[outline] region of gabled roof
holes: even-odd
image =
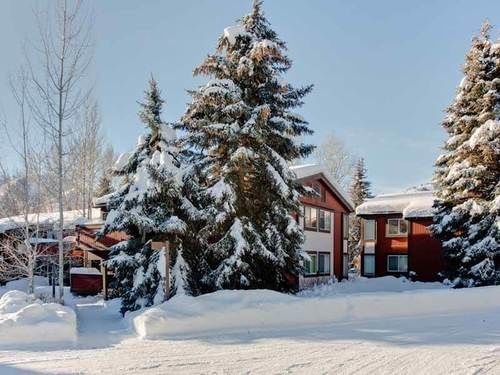
[[[433,203],[436,198],[433,191],[406,191],[406,192],[391,194],[384,194],[368,200],[356,208],[356,214],[359,216],[380,215],[393,214],[401,214],[405,218],[428,218],[433,216]]]
[[[343,190],[335,180],[325,168],[317,164],[306,164],[302,165],[290,166],[291,171],[295,173],[298,181],[301,181],[306,179],[319,177],[322,178],[329,187],[334,193],[348,209],[350,212],[354,211],[354,205],[347,194]]]

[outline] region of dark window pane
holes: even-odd
[[[397,272],[398,270],[398,257],[396,256],[388,256],[388,270],[392,272]]]
[[[403,234],[407,234],[408,230],[408,224],[406,220],[400,220],[400,233]]]

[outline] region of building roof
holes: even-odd
[[[322,167],[316,164],[306,164],[302,165],[290,166],[290,170],[295,173],[298,181],[313,177],[322,177],[323,179],[335,194],[339,197],[342,202],[350,211],[354,211],[354,206],[352,202],[348,196],[328,172]],[[110,198],[111,194],[108,194],[94,199],[94,205],[98,207],[105,206]]]
[[[38,224],[43,227],[56,225],[59,220],[59,212],[49,212],[47,213],[39,213],[41,214],[32,213],[28,215],[28,222],[30,226],[34,226]],[[64,211],[63,220],[65,229],[72,228],[76,226],[90,223],[96,221],[85,218],[80,210],[72,210],[68,211]],[[24,215],[18,215],[4,218],[0,218],[0,233],[4,233],[11,230],[22,228],[25,224],[25,220]],[[92,217],[100,221],[100,209],[92,209]]]
[[[302,165],[298,165],[289,167],[295,174],[298,181],[303,180],[308,178],[317,177],[322,177],[323,179],[334,193],[339,197],[342,202],[350,211],[354,211],[354,205],[347,194],[343,190],[340,186],[325,168],[317,164],[306,164]]]
[[[435,196],[433,191],[420,191],[411,190],[393,194],[384,194],[368,200],[356,208],[356,214],[360,216],[394,214],[401,214],[405,218],[428,218],[433,216],[433,204],[436,197]]]

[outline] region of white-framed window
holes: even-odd
[[[326,232],[330,232],[331,228],[331,212],[320,209],[319,210],[319,231]]]
[[[407,236],[408,232],[408,223],[406,220],[402,219],[387,219],[386,230],[386,236],[389,237],[398,237]]]
[[[310,206],[304,206],[304,228],[307,229],[317,230],[317,223],[318,209]]]
[[[376,239],[376,224],[375,220],[363,220],[363,231],[364,231],[363,235],[364,241],[375,241]]]
[[[304,266],[306,275],[317,274],[317,253],[308,253],[310,259],[309,260],[305,260]]]
[[[407,272],[408,268],[408,259],[407,255],[388,255],[387,258],[387,271],[390,272],[394,272],[403,273]]]
[[[310,206],[304,206],[304,229],[308,230],[326,232],[331,232],[332,218],[332,212],[314,207]]]
[[[326,252],[308,252],[310,260],[306,260],[304,264],[305,270],[306,275],[329,275],[331,267],[331,257],[330,253]]]
[[[343,238],[344,240],[348,240],[349,238],[349,214],[345,213],[342,213],[342,228]]]
[[[363,260],[363,272],[365,276],[374,276],[375,274],[375,256],[373,255],[364,255]]]

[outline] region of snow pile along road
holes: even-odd
[[[308,298],[283,294],[267,290],[221,291],[197,297],[177,296],[159,306],[132,313],[127,316],[139,337],[149,339],[166,338],[178,336],[183,337],[204,336],[213,334],[220,335],[241,332],[276,330],[340,322],[359,321],[371,319],[385,319],[389,317],[405,317],[438,314],[462,313],[484,310],[500,309],[500,287],[486,287],[482,288],[455,290],[449,289],[419,290],[397,293],[370,293],[354,295],[336,295]]]
[[[13,290],[4,294],[0,299],[0,348],[16,348],[28,346],[39,346],[40,344],[73,343],[76,339],[76,316],[73,310],[67,307],[53,303],[43,303],[39,300],[32,301],[30,297],[25,293],[17,290]]]
[[[373,278],[357,276],[350,279],[346,279],[339,282],[335,282],[320,284],[312,288],[305,289],[299,292],[297,296],[310,297],[326,297],[343,294],[376,293],[374,292],[386,293],[399,292],[423,289],[441,289],[450,288],[451,286],[438,282],[426,282],[412,281],[404,277],[397,278],[392,276],[388,276]]]

